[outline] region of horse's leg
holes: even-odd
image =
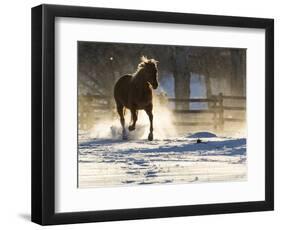
[[[126,140],[127,139],[125,127],[124,111],[124,106],[120,104],[117,104],[117,111],[120,117],[120,121],[122,128],[122,136],[123,140]]]
[[[147,114],[149,118],[150,122],[150,132],[148,136],[148,140],[151,141],[153,140],[153,117],[152,110],[153,106],[151,105],[149,105],[145,110],[145,111]]]
[[[129,131],[131,131],[135,130],[135,126],[137,121],[137,110],[134,108],[132,108],[131,111],[132,119],[133,123],[129,126]]]

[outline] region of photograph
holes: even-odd
[[[125,186],[137,186],[218,182],[222,183],[247,181],[247,151],[246,90],[247,86],[246,65],[247,48],[186,46],[159,44],[114,43],[91,41],[77,41],[77,141],[78,145],[77,154],[77,188],[99,188]]]

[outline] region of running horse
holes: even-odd
[[[151,141],[153,140],[153,105],[152,98],[153,100],[152,88],[157,90],[158,84],[158,72],[157,65],[158,61],[141,56],[141,61],[138,65],[137,69],[135,73],[122,76],[116,83],[114,87],[114,96],[118,113],[120,117],[120,122],[122,126],[122,135],[123,139],[127,139],[125,128],[125,120],[124,116],[126,108],[130,110],[131,114],[131,123],[128,128],[130,132],[131,131],[135,130],[138,117],[138,110],[145,110],[149,118],[150,122],[150,131],[148,136],[148,140]]]

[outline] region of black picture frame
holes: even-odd
[[[150,218],[156,218],[216,214],[274,210],[274,204],[274,19],[238,17],[177,13],[101,8],[53,5],[40,5],[32,8],[32,210],[32,221],[42,225],[65,224],[89,222],[110,221]],[[164,23],[185,24],[253,28],[265,29],[265,93],[266,108],[265,115],[265,137],[265,201],[211,204],[181,206],[146,208],[80,212],[62,213],[55,213],[55,67],[54,63],[55,55],[54,39],[55,35],[55,17],[63,17],[97,19],[121,20],[130,21]]]

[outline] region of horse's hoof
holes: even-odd
[[[151,141],[153,140],[153,134],[151,132],[148,136],[148,140]]]
[[[135,130],[135,126],[130,125],[128,128],[130,132],[131,131]]]

